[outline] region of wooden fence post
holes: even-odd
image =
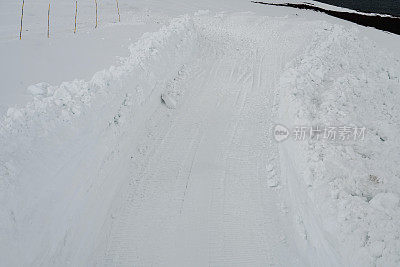
[[[23,0],[22,7],[21,19],[20,32],[20,40],[22,39],[22,35],[23,23],[24,6],[24,0]]]
[[[97,4],[97,0],[95,0],[96,14],[96,23],[95,28],[97,28],[98,24],[98,17]]]
[[[49,33],[50,23],[50,19],[49,21],[50,17],[50,3],[49,1],[48,12],[48,22],[47,35],[48,39],[49,37]]]
[[[78,4],[77,6],[78,1],[76,0],[76,4],[75,17],[75,21],[74,34],[76,33],[77,27],[77,16]]]
[[[118,0],[116,0],[118,15],[118,19],[120,23],[121,19],[120,21],[120,16],[119,5]]]

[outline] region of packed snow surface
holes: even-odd
[[[125,25],[106,24],[116,19],[105,11],[100,24],[104,29],[92,35],[89,29],[90,20],[83,15],[81,28],[88,32],[76,37],[61,37],[64,31],[56,32],[54,36],[84,45],[112,34],[119,49],[105,49],[103,59],[87,66],[114,65],[89,76],[66,78],[67,82],[41,81],[26,85],[24,100],[18,93],[4,87],[0,91],[9,104],[0,123],[0,266],[294,266],[398,266],[400,262],[400,110],[400,57],[389,52],[371,36],[390,41],[390,47],[400,43],[400,39],[377,31],[321,20],[324,16],[300,18],[284,9],[262,8],[267,13],[258,12],[246,1],[206,1],[202,3],[171,1],[138,1],[138,6],[121,4],[127,18]],[[277,123],[282,129],[300,126],[334,126],[365,127],[365,139],[329,141],[316,139],[296,140],[291,136],[279,143],[273,137]],[[4,27],[1,47],[12,47],[15,42],[8,27]],[[42,42],[35,32],[35,23],[31,23],[32,33],[27,34],[26,46]],[[128,54],[114,63],[108,53],[119,53],[130,40]],[[58,41],[53,51],[63,51],[63,42]],[[112,3],[105,2],[103,10],[114,10]],[[70,62],[73,53],[67,52],[63,60]],[[35,76],[20,78],[22,85]],[[69,28],[59,20],[59,29]],[[250,10],[254,12],[234,12],[238,10]],[[15,77],[7,77],[9,85]],[[103,51],[98,45],[94,51]]]

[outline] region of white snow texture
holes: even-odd
[[[129,56],[120,58],[120,63],[98,72],[90,79],[77,79],[57,85],[41,82],[27,87],[32,101],[18,107],[10,104],[0,124],[0,266],[375,266],[400,266],[400,59],[360,32],[360,28],[318,19],[285,15],[286,9],[280,9],[275,17],[273,7],[265,7],[269,16],[254,12],[235,12],[253,4],[242,1],[206,1],[202,4],[172,1],[151,1],[134,10],[136,16],[145,17],[139,24],[151,24],[158,30],[146,32],[129,46]],[[291,137],[279,143],[274,140],[273,131],[277,124],[287,127],[320,125],[366,127],[364,140],[331,141],[315,140],[296,141]],[[215,4],[215,10],[193,11]]]

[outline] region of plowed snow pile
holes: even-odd
[[[24,108],[10,108],[0,125],[0,259],[5,266],[104,266],[262,266],[266,265],[295,266],[338,266],[345,264],[364,266],[396,266],[400,260],[400,222],[399,138],[400,60],[374,49],[372,41],[359,39],[357,32],[323,22],[264,17],[249,13],[216,13],[200,11],[195,14],[176,18],[157,32],[146,34],[129,48],[130,54],[121,64],[96,73],[90,81],[76,80],[56,86],[41,82],[28,88],[35,99]],[[291,127],[297,125],[354,125],[367,127],[365,140],[333,143],[319,140],[275,142],[271,135],[276,122]]]
[[[364,140],[354,140],[343,137],[346,141],[332,142],[313,139],[306,142],[292,142],[284,145],[285,153],[292,159],[296,174],[295,181],[288,181],[294,185],[301,184],[308,199],[310,208],[316,212],[328,234],[328,238],[339,250],[351,265],[364,266],[397,266],[400,262],[400,208],[399,204],[400,188],[400,152],[399,148],[400,120],[399,102],[400,98],[400,61],[392,55],[378,51],[373,43],[367,39],[360,39],[355,31],[347,31],[340,27],[326,24],[323,30],[316,33],[306,52],[292,62],[281,78],[281,118],[286,121],[288,126],[300,125],[317,127],[323,125],[333,126],[366,127]]]

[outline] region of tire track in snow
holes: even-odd
[[[203,136],[202,134],[200,138],[198,138],[198,143],[197,141],[196,146],[194,149],[194,154],[191,161],[190,166],[189,172],[186,179],[186,183],[184,193],[182,199],[182,201],[180,211],[179,213],[182,214],[183,207],[185,199],[188,189],[192,172],[193,166],[196,159],[197,154],[199,146],[200,146]]]

